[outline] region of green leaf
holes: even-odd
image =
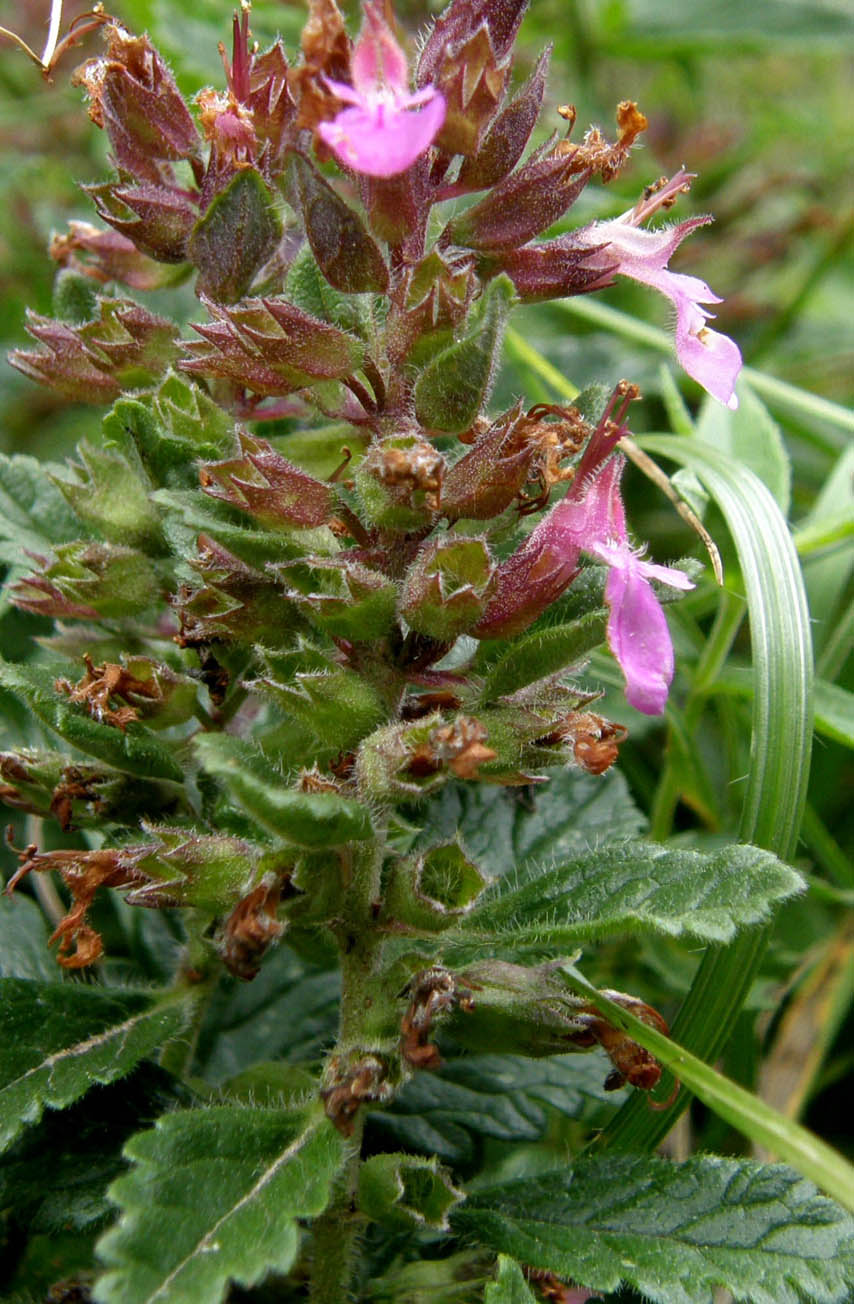
[[[289,717],[310,730],[322,746],[332,749],[332,754],[353,749],[387,718],[387,707],[375,686],[348,666],[311,673],[296,673],[289,682],[280,682],[278,678],[277,659],[269,652],[267,658],[271,671],[270,676],[247,682],[250,688],[269,695]],[[282,660],[292,660],[287,651]]]
[[[502,878],[445,940],[476,941],[507,956],[572,949],[588,941],[639,931],[651,931],[670,936],[687,935],[720,942],[732,939],[739,927],[768,920],[774,904],[804,890],[802,878],[770,853],[737,843],[707,853],[652,843],[632,842],[603,846],[543,872],[531,861],[515,876]]]
[[[371,1116],[371,1124],[386,1141],[428,1154],[435,1154],[455,1167],[471,1163],[475,1153],[474,1137],[486,1137],[510,1144],[538,1140],[548,1131],[550,1109],[574,1119],[594,1108],[618,1106],[626,1092],[605,1092],[603,1085],[610,1067],[600,1053],[546,1057],[535,1059],[519,1055],[473,1054],[447,1060],[437,1072],[416,1074],[404,1087],[388,1110]]]
[[[183,784],[184,774],[174,755],[174,749],[163,743],[148,729],[137,722],[130,723],[125,731],[90,718],[82,707],[70,703],[68,698],[54,688],[55,676],[43,666],[12,664],[0,660],[0,684],[25,703],[44,724],[82,752],[95,757],[122,771],[147,778],[169,780]]]
[[[134,449],[129,456],[112,446],[97,447],[84,439],[77,445],[78,463],[70,462],[66,469],[72,477],[51,475],[52,480],[82,522],[102,535],[108,542],[158,554],[163,551],[159,514],[150,500],[150,486]]]
[[[473,313],[474,321],[467,333],[433,358],[419,376],[414,393],[417,418],[427,430],[445,433],[458,433],[469,428],[490,394],[499,357],[506,318],[515,296],[512,282],[503,273],[489,283]]]
[[[14,1140],[26,1124],[39,1121],[45,1107],[61,1109],[84,1094],[95,1083],[107,1083],[126,1074],[140,1060],[184,1029],[189,1018],[192,1003],[186,994],[163,999],[147,993],[107,992],[77,984],[50,984],[9,978],[0,980],[0,1149]]]
[[[450,783],[412,816],[424,827],[421,843],[427,847],[459,837],[464,852],[494,877],[513,871],[527,859],[548,863],[578,855],[601,842],[636,837],[644,828],[644,819],[630,798],[625,778],[615,769],[600,777],[565,769],[537,788],[534,803],[520,800],[519,792],[481,784]]]
[[[138,399],[123,398],[117,401],[102,423],[105,438],[122,449],[131,441],[143,466],[155,485],[198,486],[198,460],[215,460],[230,452],[234,443],[234,426],[232,421],[198,386],[172,372],[164,379],[156,393]]]
[[[288,268],[284,288],[284,292],[289,300],[299,308],[315,317],[337,327],[363,335],[369,318],[369,299],[361,299],[335,289],[324,276],[309,245],[304,243]],[[304,432],[298,432],[297,437],[304,438]]]
[[[854,694],[840,686],[823,680],[817,680],[815,684],[815,727],[817,732],[850,748],[854,748]]]
[[[265,960],[257,977],[251,983],[241,982],[224,973],[211,997],[199,1032],[194,1071],[209,1083],[218,1085],[257,1064],[274,1059],[294,1064],[317,1059],[335,1038],[340,996],[340,977],[337,970],[329,970],[301,961],[284,942]]]
[[[732,411],[710,397],[705,398],[694,432],[695,437],[714,447],[732,461],[749,467],[771,492],[784,515],[788,514],[791,492],[791,466],[779,427],[759,397],[747,386],[739,391],[740,399],[738,410]]]
[[[669,1037],[665,1036],[597,990],[572,966],[565,964],[562,968],[568,986],[576,993],[588,998],[615,1027],[622,1029],[681,1078],[703,1102],[747,1136],[793,1166],[854,1213],[854,1167],[838,1153],[812,1133],[723,1076]]]
[[[0,1158],[0,1209],[14,1209],[15,1222],[30,1235],[84,1229],[105,1224],[113,1211],[106,1198],[106,1185],[126,1169],[120,1148],[133,1133],[152,1123],[168,1109],[192,1103],[193,1094],[157,1064],[141,1063],[123,1080],[104,1086],[94,1085],[85,1097],[62,1111],[48,1110],[38,1124],[30,1127]]]
[[[329,1199],[331,1182],[344,1160],[344,1141],[322,1114],[217,1107],[166,1114],[153,1130],[136,1135],[125,1148],[125,1154],[137,1167],[113,1184],[108,1195],[123,1210],[119,1224],[101,1239],[97,1250],[108,1268],[94,1287],[98,1304],[139,1304],[156,1299],[163,1304],[216,1304],[224,1295],[229,1281],[251,1287],[270,1271],[286,1272],[295,1260],[300,1237],[297,1220],[321,1214]]]
[[[20,893],[14,896],[0,896],[0,978],[17,978],[55,983],[62,976],[48,947],[50,930],[41,910],[35,901]]]
[[[519,689],[580,662],[605,639],[607,612],[603,609],[588,614],[575,621],[534,631],[515,641],[509,649],[486,673],[480,695],[483,701],[514,693]]]
[[[27,551],[42,554],[50,550],[52,544],[71,541],[79,537],[81,532],[80,522],[59,490],[46,475],[45,465],[32,457],[21,454],[10,456],[0,453],[0,560],[12,566],[31,565],[23,555]]]
[[[220,191],[193,229],[188,244],[189,257],[199,270],[196,292],[220,303],[234,303],[246,294],[256,274],[272,252],[281,233],[281,225],[271,193],[255,168],[244,167],[237,172],[224,190]]]
[[[222,780],[236,801],[274,835],[301,846],[318,847],[371,838],[373,834],[369,811],[360,803],[332,792],[311,793],[287,788],[262,752],[251,744],[231,735],[210,733],[199,735],[194,742],[206,771]]]
[[[612,1156],[578,1160],[572,1167],[476,1192],[453,1216],[454,1225],[470,1237],[529,1264],[600,1291],[615,1291],[625,1282],[657,1304],[712,1304],[714,1288],[723,1287],[748,1304],[843,1304],[848,1299],[854,1265],[854,1218],[815,1191],[813,1185],[782,1165],[764,1166],[743,1160],[697,1157],[678,1165],[654,1157]]]
[[[497,1273],[497,1280],[486,1285],[484,1292],[484,1304],[537,1304],[535,1297],[528,1286],[519,1264],[513,1259],[501,1253],[498,1258]]]
[[[242,560],[263,571],[267,562],[293,558],[300,555],[307,546],[321,549],[326,535],[326,531],[272,531],[249,528],[237,518],[236,510],[216,502],[198,490],[164,490],[156,490],[151,496],[154,503],[165,510],[164,531],[175,552],[185,555],[194,553],[199,532],[210,534],[215,540]]]
[[[812,737],[812,657],[809,617],[799,565],[788,526],[768,491],[748,468],[734,463],[694,439],[651,437],[642,440],[644,450],[672,459],[696,472],[724,514],[737,548],[749,610],[754,682],[750,768],[746,780],[739,832],[745,842],[751,842],[789,860],[795,852],[807,788]],[[766,930],[746,930],[725,950],[711,948],[704,958],[673,1028],[674,1036],[699,1057],[713,1061],[725,1045],[757,971],[767,939]],[[670,1109],[653,1115],[642,1100],[631,1100],[606,1131],[607,1143],[634,1151],[656,1146],[687,1102],[684,1091]]]
[[[425,1158],[401,1154],[384,1153],[370,1157],[361,1165],[359,1173],[359,1209],[367,1218],[400,1228],[431,1228],[444,1231],[449,1229],[448,1212],[463,1199],[463,1193],[455,1188],[435,1157]]]

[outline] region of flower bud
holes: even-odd
[[[484,540],[449,535],[444,538],[427,543],[406,577],[401,606],[401,613],[411,628],[443,642],[453,642],[458,636],[471,630],[481,618],[495,586],[495,568],[488,548]]]
[[[572,158],[548,151],[548,144],[534,153],[523,165],[490,191],[486,197],[450,222],[441,238],[442,243],[452,243],[479,250],[506,253],[524,244],[558,220],[573,204],[590,178],[587,172],[578,173]]]
[[[284,598],[280,588],[269,577],[249,565],[206,534],[200,534],[198,541],[198,557],[191,563],[205,583],[195,590],[184,585],[172,601],[180,622],[181,631],[176,640],[180,646],[203,649],[210,642],[253,644],[274,647],[292,636],[294,629],[303,625],[296,611]]]
[[[448,7],[435,21],[422,48],[417,67],[417,85],[422,86],[440,76],[443,65],[453,60],[456,51],[462,48],[481,27],[485,30],[495,58],[500,61],[510,52],[527,5],[527,0],[452,0]]]
[[[487,188],[498,183],[513,169],[523,153],[537,120],[542,103],[550,54],[550,47],[540,57],[530,78],[513,99],[495,118],[474,154],[463,159],[457,179],[451,188],[455,194]]]
[[[194,714],[198,691],[192,680],[147,657],[128,658],[123,664],[108,662],[95,666],[88,654],[83,653],[86,672],[76,685],[62,678],[55,681],[56,690],[66,693],[71,701],[83,705],[93,719],[124,729],[132,722],[142,718],[153,727],[165,727],[184,722]]]
[[[133,289],[145,291],[161,288],[174,282],[181,273],[168,270],[138,250],[134,242],[116,230],[102,230],[84,221],[70,221],[67,235],[56,235],[52,238],[49,251],[51,257],[61,268],[75,271],[97,282],[116,281]]]
[[[410,724],[395,724],[378,729],[361,744],[356,763],[356,775],[359,788],[366,798],[383,801],[409,794],[417,796],[439,787],[449,778],[478,779],[481,766],[495,759],[496,752],[488,745],[488,731],[480,720],[466,715],[459,715],[447,723],[437,712]]]
[[[472,450],[457,461],[446,474],[442,492],[442,513],[451,520],[462,519],[489,520],[500,514],[518,497],[527,479],[535,446],[518,438],[523,422],[520,402],[499,417],[477,440]]]
[[[187,261],[189,239],[199,214],[185,193],[174,188],[143,182],[135,184],[128,179],[83,187],[92,198],[99,216],[133,243],[135,248],[158,262],[179,264]]]
[[[35,557],[42,566],[41,573],[25,576],[12,588],[12,599],[18,608],[56,619],[116,619],[139,615],[158,595],[158,582],[150,561],[142,554],[131,549],[93,541],[80,541],[56,546],[54,558]]]
[[[346,377],[359,368],[363,358],[363,347],[356,338],[278,298],[246,299],[231,309],[204,300],[213,321],[192,326],[203,339],[186,343],[192,358],[179,364],[181,369],[189,373],[232,380],[260,395],[287,395],[318,380]]]
[[[288,598],[307,618],[334,638],[355,642],[373,641],[387,635],[394,621],[397,592],[395,585],[383,574],[369,568],[356,559],[340,555],[332,558],[306,557],[299,561],[283,563],[269,568],[284,584]]]
[[[163,178],[162,162],[188,160],[199,166],[199,137],[193,120],[168,68],[146,35],[134,37],[117,24],[109,24],[105,30],[107,50],[105,55],[87,62],[74,74],[74,84],[83,85],[90,99],[89,112],[93,121],[107,131],[119,167],[137,177],[157,183]]]
[[[0,798],[7,806],[40,816],[54,818],[64,831],[79,827],[100,826],[113,819],[121,823],[133,823],[139,811],[147,812],[175,804],[175,790],[168,785],[162,785],[91,763],[69,764],[67,756],[58,753],[29,749],[0,753]]]
[[[477,152],[485,131],[493,120],[504,95],[511,71],[510,58],[497,58],[486,23],[482,24],[463,40],[446,49],[435,83],[445,100],[446,112],[444,123],[436,139],[436,146],[448,154],[472,155]]]
[[[506,250],[499,254],[485,255],[478,260],[478,272],[484,279],[503,271],[509,276],[522,302],[533,302],[565,297],[598,289],[611,283],[617,262],[607,266],[607,257],[596,259],[595,255],[601,247],[585,249],[574,240],[574,232],[569,235],[544,242],[528,244]]]
[[[390,436],[371,446],[356,472],[355,485],[364,513],[371,522],[383,528],[406,532],[418,530],[430,524],[438,511],[445,460],[429,443],[415,435],[402,434]]]
[[[454,976],[455,992],[464,994],[464,1000],[455,1002],[449,1027],[454,1040],[473,1050],[541,1057],[602,1046],[615,1066],[604,1083],[606,1090],[616,1090],[626,1083],[646,1091],[657,1086],[662,1069],[653,1056],[602,1017],[585,998],[568,991],[560,973],[560,961],[527,968],[491,959]],[[633,996],[609,991],[602,993],[666,1035],[669,1028],[658,1012]]]
[[[58,870],[71,895],[73,903],[49,940],[59,942],[58,962],[65,968],[82,968],[96,961],[103,952],[103,941],[86,916],[99,887],[125,888],[129,904],[155,908],[191,906],[215,915],[229,909],[232,914],[224,929],[227,940],[230,922],[237,923],[235,907],[243,902],[243,916],[253,913],[259,903],[254,897],[248,910],[244,900],[264,887],[264,903],[278,899],[278,877],[270,870],[258,884],[259,850],[245,841],[223,835],[202,835],[186,828],[142,824],[143,830],[153,838],[149,843],[92,851],[79,849],[41,852],[33,845],[18,853],[21,864],[6,888],[10,893],[29,872]]]
[[[275,450],[272,445],[245,432],[239,432],[239,442],[242,456],[202,465],[199,470],[199,479],[205,493],[250,515],[265,527],[275,529],[312,528],[328,523],[335,497],[332,487],[305,473]]]
[[[129,300],[97,297],[96,302],[99,315],[96,319],[75,325],[27,312],[27,330],[43,347],[36,350],[14,350],[10,355],[11,364],[32,379],[53,389],[63,397],[74,402],[107,403],[118,397],[122,391],[149,385],[166,370],[176,356],[175,339],[178,334],[177,327]]]

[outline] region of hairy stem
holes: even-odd
[[[384,833],[380,830],[376,842],[348,847],[342,858],[342,872],[348,877],[346,907],[336,929],[341,950],[342,989],[338,1040],[329,1063],[343,1062],[346,1056],[374,1044],[367,1025],[374,1027],[382,1012],[376,1007],[384,1005],[377,981],[383,942],[376,925],[375,912],[380,900],[381,874],[384,850]],[[357,1204],[364,1110],[360,1110],[353,1119],[352,1153],[327,1209],[313,1225],[313,1256],[310,1293],[311,1304],[336,1304],[349,1298],[357,1238],[363,1222]]]

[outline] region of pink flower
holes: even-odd
[[[666,620],[649,581],[654,580],[685,591],[695,586],[681,570],[647,562],[629,545],[619,483],[625,460],[618,455],[599,470],[578,495],[572,488],[536,531],[542,534],[541,542],[554,551],[559,549],[574,558],[583,550],[611,567],[604,594],[609,610],[607,633],[609,646],[625,677],[627,701],[639,711],[652,715],[663,712],[674,671],[673,649]]]
[[[366,23],[354,48],[351,64],[352,86],[326,78],[326,84],[347,106],[333,120],[319,124],[318,133],[342,164],[362,174],[377,177],[390,177],[405,171],[430,146],[443,125],[446,109],[444,96],[431,85],[412,95],[408,89],[408,70],[405,56],[375,4],[365,3]]]
[[[717,399],[733,410],[739,405],[733,389],[742,364],[740,350],[730,338],[711,329],[706,323],[713,315],[699,305],[720,303],[721,299],[699,278],[669,270],[667,264],[678,245],[696,228],[710,221],[708,217],[692,218],[675,226],[649,230],[639,229],[639,223],[663,206],[668,206],[680,191],[687,188],[689,177],[684,171],[676,174],[666,186],[617,219],[595,223],[575,233],[575,240],[587,247],[605,246],[586,265],[591,267],[600,262],[603,268],[653,287],[670,299],[676,310],[675,342],[678,360],[687,373]]]

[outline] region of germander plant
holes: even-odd
[[[707,324],[716,296],[702,280],[667,268],[675,248],[705,217],[646,227],[689,190],[689,173],[653,183],[626,215],[546,236],[590,183],[614,178],[646,123],[635,103],[621,103],[613,143],[594,128],[576,142],[568,106],[546,142],[527,152],[543,104],[548,54],[519,87],[511,81],[522,0],[453,0],[409,63],[387,8],[367,2],[355,44],[332,0],[313,0],[297,60],[252,44],[247,7],[236,20],[224,91],[201,90],[192,113],[152,43],[100,15],[107,51],[78,70],[93,120],[108,134],[116,176],[89,189],[104,227],[77,222],[55,242],[58,319],[30,318],[37,347],[14,355],[17,367],[67,398],[113,406],[65,469],[10,457],[3,467],[8,604],[44,619],[38,644],[0,667],[0,682],[21,742],[0,754],[3,802],[26,815],[3,910],[0,1179],[13,1287],[55,1237],[54,1297],[192,1304],[223,1299],[572,1302],[625,1288],[666,1304],[705,1300],[721,1285],[742,1301],[846,1300],[852,1283],[854,1223],[800,1173],[850,1203],[850,1173],[837,1157],[702,1064],[724,1041],[759,963],[763,921],[802,881],[772,853],[791,853],[748,809],[741,841],[698,849],[649,841],[615,764],[626,729],[601,715],[587,660],[607,645],[638,713],[664,712],[675,662],[664,606],[695,586],[702,566],[653,563],[629,533],[620,488],[634,385],[615,376],[564,404],[488,406],[513,305],[586,293],[624,275],[664,293],[675,305],[677,359],[719,403],[735,409],[739,350]],[[646,992],[610,990],[608,950],[579,952],[622,933],[728,942],[742,928],[747,941],[710,951],[684,1007],[678,1044]],[[800,1169],[701,1154],[678,1164],[649,1153],[690,1096],[686,1088]],[[788,539],[747,537],[752,492],[695,455],[742,545],[746,586],[755,594],[764,547],[786,581]],[[127,296],[192,279],[201,308],[187,332]],[[795,828],[803,775],[791,787]],[[50,939],[38,901],[56,915]]]

